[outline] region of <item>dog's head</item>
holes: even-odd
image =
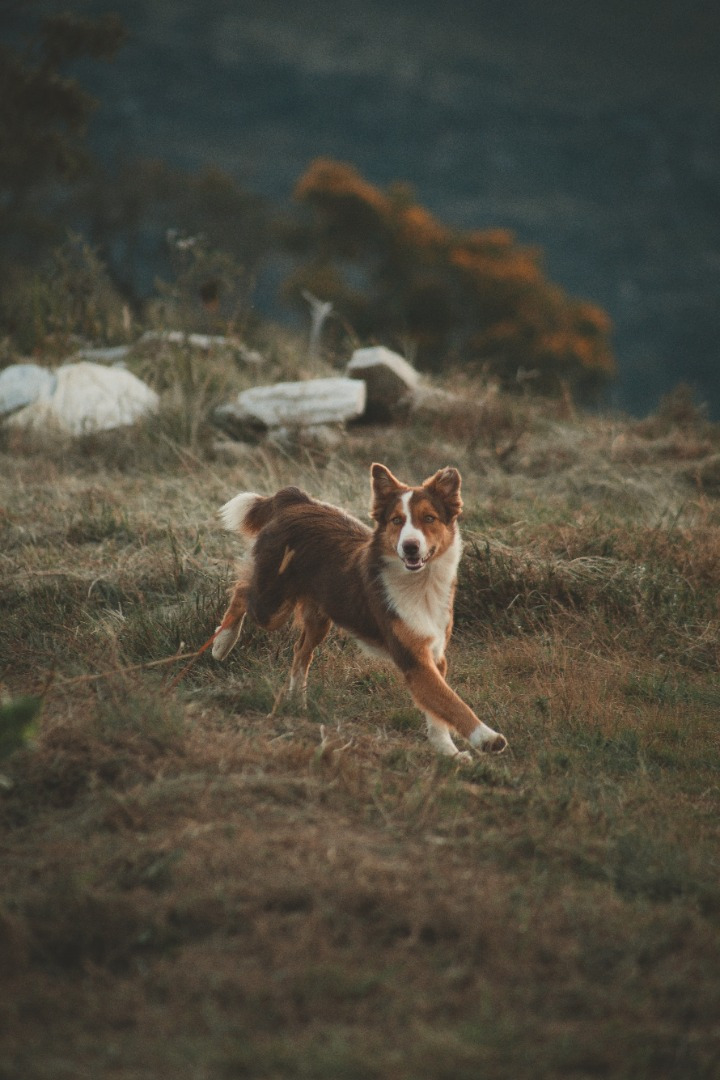
[[[455,522],[462,509],[460,472],[452,467],[442,468],[417,488],[400,483],[385,465],[374,463],[371,468],[372,501],[371,514],[382,533],[382,543],[386,554],[395,553],[409,572],[420,572],[434,559],[446,551],[455,537]]]

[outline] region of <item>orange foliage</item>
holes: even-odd
[[[389,206],[388,201],[375,187],[363,180],[359,173],[351,166],[328,159],[316,159],[297,183],[294,193],[295,200],[302,201],[317,199],[324,202],[330,199],[354,199],[371,207],[379,213],[386,213]]]
[[[289,280],[285,291],[296,296],[302,287],[332,301],[361,337],[389,342],[414,339],[420,365],[436,369],[453,362],[479,365],[515,385],[518,370],[538,370],[537,387],[545,392],[559,392],[570,384],[582,395],[592,393],[615,375],[615,362],[609,345],[610,321],[606,313],[594,304],[573,299],[544,277],[537,250],[519,246],[510,230],[499,228],[459,232],[442,225],[427,209],[413,202],[410,190],[398,184],[383,192],[368,182],[351,166],[328,159],[317,159],[296,184],[295,199],[310,210],[296,247],[309,259]]]
[[[505,250],[511,248],[514,242],[514,235],[510,230],[499,228],[494,228],[480,231],[478,230],[471,231],[466,234],[465,242],[467,246],[471,248],[476,246],[480,249],[495,249],[499,251]]]
[[[490,279],[498,283],[533,284],[541,281],[541,274],[530,251],[517,250],[498,256],[465,247],[452,249],[449,256],[452,264],[479,282]]]
[[[585,301],[577,303],[576,308],[578,321],[585,324],[589,330],[595,330],[598,334],[603,335],[609,334],[611,330],[611,321],[608,314],[602,308]]]
[[[448,231],[438,223],[428,211],[419,206],[411,206],[402,211],[400,218],[400,228],[403,240],[411,247],[415,246],[423,248],[440,248],[446,246],[448,239]]]

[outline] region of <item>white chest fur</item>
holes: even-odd
[[[408,571],[397,558],[386,558],[383,576],[387,600],[396,613],[415,634],[428,640],[436,661],[444,654],[446,632],[450,618],[452,594],[462,547],[460,536],[456,527],[454,540],[448,549],[440,556],[434,559],[421,571],[416,572]]]

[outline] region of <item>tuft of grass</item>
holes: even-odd
[[[610,848],[608,873],[614,886],[622,897],[662,903],[668,903],[682,898],[700,900],[708,913],[720,911],[720,887],[717,883],[717,860],[713,860],[709,866],[698,868],[685,849],[670,841],[641,829],[637,828],[619,834]]]
[[[677,705],[690,706],[696,705],[720,708],[720,685],[714,685],[714,680],[702,686],[695,686],[686,678],[674,677],[667,671],[662,674],[650,672],[630,676],[625,687],[625,693],[630,700],[639,700],[643,702],[672,707]]]
[[[79,545],[91,543],[101,543],[106,540],[128,541],[134,539],[126,514],[122,509],[103,500],[98,507],[92,499],[90,506],[74,517],[67,530],[66,537],[67,542],[72,545]]]
[[[459,624],[488,626],[506,633],[540,633],[566,617],[586,617],[596,623],[634,633],[637,640],[674,652],[683,651],[689,666],[713,667],[720,640],[720,622],[714,596],[720,582],[718,564],[703,543],[692,558],[688,538],[671,548],[654,546],[644,530],[635,538],[627,531],[621,551],[614,531],[569,549],[566,529],[562,540],[568,554],[560,555],[542,548],[518,550],[496,540],[470,538],[461,570],[456,609]],[[605,553],[595,553],[599,546]]]

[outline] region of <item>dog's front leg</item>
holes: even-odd
[[[415,703],[426,715],[430,740],[435,748],[443,753],[449,754],[456,750],[448,731],[446,736],[442,734],[442,727],[452,727],[474,747],[484,751],[498,753],[504,751],[508,743],[504,736],[483,723],[447,684],[431,658],[427,656],[404,671],[405,680]]]
[[[450,731],[446,724],[435,719],[431,714],[425,713],[428,740],[435,751],[442,755],[468,761],[472,760],[472,755],[467,751],[460,751],[455,744],[451,736]]]

